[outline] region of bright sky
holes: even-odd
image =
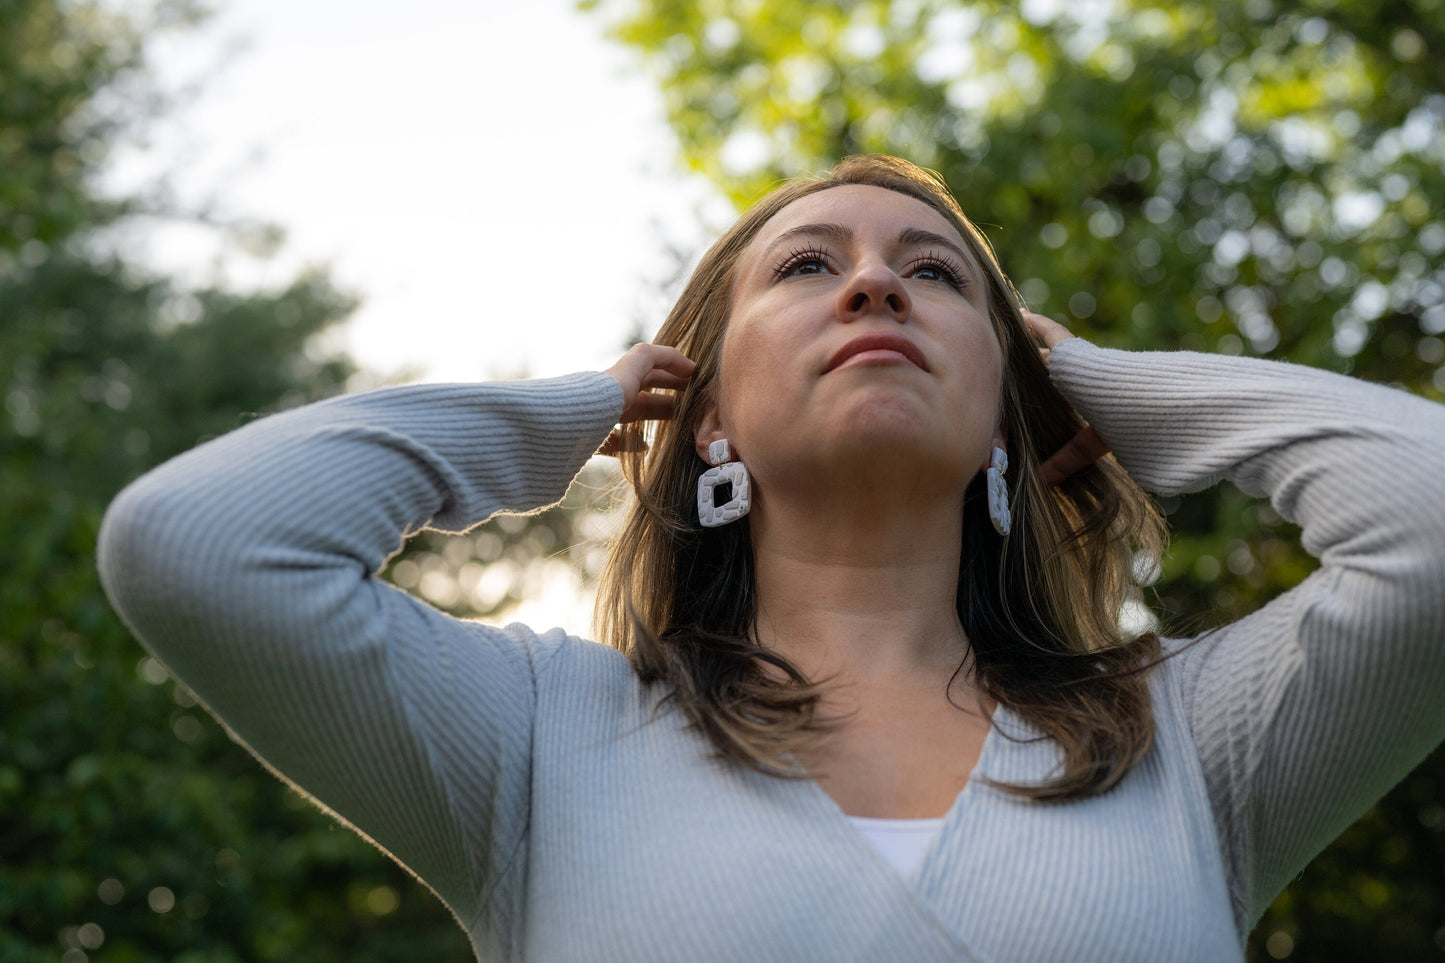
[[[373,376],[409,372],[408,380],[466,380],[606,368],[620,355],[631,330],[654,334],[668,306],[679,249],[690,263],[733,216],[731,207],[699,180],[679,174],[676,143],[665,123],[659,94],[628,52],[605,40],[600,20],[575,12],[571,0],[410,0],[405,6],[368,0],[225,0],[204,30],[153,43],[153,60],[166,88],[201,81],[201,96],[157,127],[151,148],[120,153],[111,173],[112,190],[127,194],[169,171],[181,200],[191,207],[213,200],[220,215],[271,220],[287,232],[278,257],[260,261],[221,247],[216,233],[190,225],[145,222],[119,238],[129,254],[178,277],[205,284],[219,262],[221,279],[242,288],[283,286],[306,264],[329,263],[339,284],[361,295],[364,304],[340,332],[343,343]],[[592,599],[567,566],[553,562],[505,619],[586,632]],[[148,6],[147,0],[109,0],[123,9]]]
[[[336,280],[365,299],[342,337],[358,361],[377,372],[414,371],[422,380],[466,380],[524,373],[542,376],[610,365],[638,325],[651,336],[668,306],[662,287],[677,269],[669,246],[695,258],[715,228],[730,219],[730,208],[697,179],[681,176],[657,91],[630,53],[605,40],[600,20],[574,11],[571,0],[414,0],[402,6],[370,0],[226,0],[206,29],[155,45],[156,63],[170,87],[203,78],[201,98],[162,125],[152,150],[124,158],[113,175],[119,190],[158,170],[174,171],[183,200],[216,199],[220,212],[274,221],[288,232],[279,256],[267,263],[229,256],[223,276],[243,286],[283,284],[307,263],[330,263]],[[216,241],[195,228],[151,226],[127,243],[140,244],[153,264],[201,279],[215,256]]]

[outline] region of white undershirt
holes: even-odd
[[[944,822],[944,817],[924,819],[894,819],[848,816],[849,821],[862,833],[881,855],[905,877],[911,876],[938,835]]]

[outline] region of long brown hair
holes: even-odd
[[[698,365],[671,421],[626,426],[621,465],[637,498],[612,549],[599,589],[596,620],[600,638],[628,655],[641,680],[660,683],[722,757],[777,775],[806,776],[789,755],[817,745],[830,724],[817,715],[821,689],[778,654],[754,642],[756,599],[749,528],[745,520],[715,529],[701,528],[695,513],[696,485],[706,467],[694,451],[694,431],[714,393],[738,258],[763,225],[795,199],[840,185],[871,185],[895,191],[928,204],[956,228],[985,274],[989,311],[1003,354],[1002,423],[1010,448],[1009,493],[1016,523],[1007,538],[997,535],[988,519],[982,478],[977,476],[966,492],[956,609],[970,644],[978,690],[1026,720],[1063,748],[1063,772],[1040,785],[997,784],[1016,795],[1049,802],[1107,792],[1149,751],[1154,729],[1145,669],[1159,660],[1160,642],[1152,632],[1130,638],[1120,627],[1120,609],[1137,589],[1135,553],[1158,556],[1164,544],[1165,527],[1152,502],[1109,456],[1049,488],[1042,480],[1040,466],[1084,425],[1051,383],[1021,316],[1018,294],[1001,270],[985,237],[966,217],[940,177],[892,156],[858,156],[845,159],[825,177],[788,181],[750,208],[705,254],[655,339],[690,356]]]

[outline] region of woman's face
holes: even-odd
[[[845,185],[816,192],[789,204],[764,225],[738,260],[729,325],[722,344],[717,404],[704,418],[697,435],[700,452],[714,438],[725,436],[763,490],[773,483],[816,481],[818,470],[888,464],[963,488],[986,461],[997,436],[1002,361],[1000,347],[988,317],[984,274],[958,233],[941,214],[914,198],[875,186]]]

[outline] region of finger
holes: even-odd
[[[636,395],[619,418],[620,423],[647,420],[668,420],[674,415],[678,401],[674,395],[643,391]]]
[[[643,343],[634,346],[624,357],[628,362],[640,381],[644,380],[653,373],[664,374],[684,381],[691,376],[696,367],[695,363],[680,351],[672,346]]]
[[[1068,329],[1061,324],[1045,316],[1024,310],[1022,313],[1024,321],[1034,335],[1049,349],[1056,347],[1061,342],[1075,336]]]
[[[1090,465],[1109,452],[1109,448],[1091,425],[1081,430],[1064,446],[1047,459],[1041,467],[1043,480],[1046,485],[1053,486]]]
[[[681,387],[676,381],[669,385],[664,383],[666,378],[680,379],[683,384],[695,368],[695,364],[678,350],[669,346],[643,343],[634,346],[606,371],[622,386],[624,395],[624,407],[630,407],[633,399],[644,387]],[[665,380],[648,385],[647,380],[655,373]]]
[[[696,368],[696,363],[676,348],[664,345],[650,345],[656,350],[653,356],[653,368],[663,370],[685,380],[691,376]]]
[[[690,378],[684,375],[679,375],[664,369],[651,369],[642,380],[643,389],[654,388],[682,389],[687,386]]]

